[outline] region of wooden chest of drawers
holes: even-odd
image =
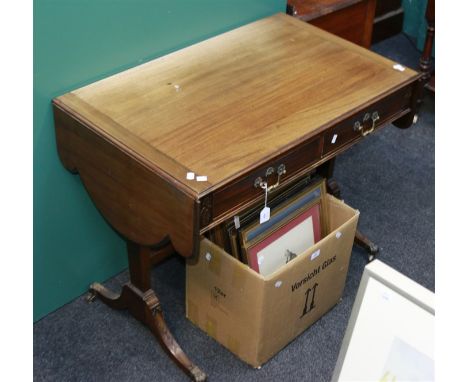
[[[372,37],[374,16],[376,7],[376,0],[288,0],[288,10],[290,14],[302,20],[354,43],[364,47],[369,48],[371,44]]]

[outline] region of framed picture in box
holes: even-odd
[[[259,216],[261,209],[265,206],[262,204],[249,209],[241,214],[237,216],[239,225],[237,228],[233,220],[229,220],[223,224],[223,228],[226,232],[226,235],[229,239],[229,247],[224,249],[238,259],[247,264],[247,260],[245,257],[245,251],[241,250],[242,246],[240,241],[239,232],[243,230],[246,227],[252,226],[255,222],[259,220]],[[270,207],[273,215],[286,204],[287,204],[288,200],[293,199],[299,194],[306,189],[309,189],[311,185],[315,188],[317,185],[323,178],[313,175],[308,175],[286,189],[274,194],[270,199],[270,194],[269,197],[268,206]],[[265,223],[266,225],[262,227],[265,228],[268,223]]]
[[[243,252],[248,264],[252,269],[265,276],[273,272],[313,245],[325,235],[327,230],[326,207],[324,200],[325,190],[325,183],[322,181],[300,193],[275,212],[267,223],[262,224],[254,223],[240,233]]]

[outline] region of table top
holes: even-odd
[[[379,99],[414,80],[417,73],[407,68],[403,71],[393,69],[395,63],[380,56],[287,15],[278,14],[244,26],[143,64],[71,92],[55,99],[54,103],[71,114],[149,168],[163,173],[192,195],[201,196],[222,186],[261,163],[287,150],[348,116],[357,109]],[[187,171],[207,177],[206,181],[188,180]]]

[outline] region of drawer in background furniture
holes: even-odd
[[[280,181],[280,185],[302,170],[310,167],[321,158],[322,145],[320,135],[311,140],[273,159],[266,164],[259,166],[241,178],[235,180],[219,190],[215,191],[212,196],[212,220],[229,212],[247,203],[265,193],[260,187],[255,187],[255,180],[260,177],[264,180],[266,179],[266,170],[271,167],[275,172],[268,177],[268,185],[276,184],[277,176],[277,170],[281,164],[285,166],[286,173],[281,176]],[[201,227],[205,226],[206,221],[202,221]]]
[[[309,21],[309,23],[361,46],[369,48],[371,44],[372,32],[372,27],[374,18],[375,0],[363,0],[347,6]],[[337,2],[337,6],[342,2]]]
[[[287,13],[320,28],[361,46],[368,48],[370,47],[376,0],[288,0]]]
[[[375,123],[375,129],[387,123],[392,121],[406,112],[410,110],[411,104],[412,86],[409,85],[374,103],[343,121],[332,127],[327,130],[324,137],[323,156],[324,156],[360,138],[371,130],[372,126],[372,120],[373,116],[379,115]],[[357,123],[361,125],[361,130],[358,130]]]

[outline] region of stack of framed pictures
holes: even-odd
[[[322,178],[314,177],[307,177],[286,190],[272,197],[268,204],[271,209],[271,215],[269,220],[260,224],[259,217],[260,211],[265,205],[258,206],[237,217],[237,222],[231,221],[220,227],[222,232],[214,233],[215,242],[251,268],[264,276],[269,275],[305,251],[328,234],[328,223],[325,199],[326,191],[325,182]]]

